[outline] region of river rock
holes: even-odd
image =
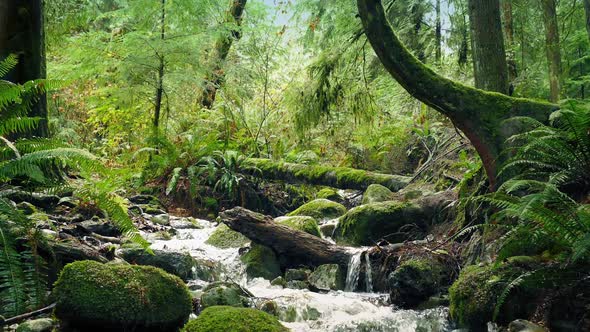
[[[343,290],[345,285],[345,281],[346,277],[343,272],[339,265],[335,264],[325,264],[318,267],[311,273],[308,279],[309,283],[313,286],[318,289],[325,290]]]
[[[305,281],[299,280],[293,280],[287,282],[286,288],[294,289],[298,289],[300,290],[309,288],[309,283]]]
[[[362,204],[376,203],[380,202],[389,201],[393,199],[393,192],[385,186],[378,184],[371,184],[366,190],[363,195]]]
[[[337,218],[345,214],[347,209],[341,204],[325,199],[317,199],[303,205],[294,211],[288,214],[288,216],[307,216],[312,217],[319,221]]]
[[[48,318],[41,318],[39,319],[29,320],[18,325],[16,332],[51,332],[53,328],[54,323],[52,319]]]
[[[128,262],[133,264],[154,266],[162,269],[167,272],[175,275],[186,281],[194,277],[193,269],[195,270],[198,277],[207,281],[213,280],[213,268],[204,266],[196,261],[189,253],[158,250],[153,250],[153,255],[141,248],[130,248],[128,249],[121,249],[118,254]]]
[[[388,276],[388,283],[390,291],[390,299],[392,303],[403,308],[413,308],[433,295],[439,292],[443,278],[443,269],[442,264],[435,259],[417,258],[419,259],[410,259],[403,262]]]
[[[80,222],[78,225],[88,232],[94,233],[105,236],[112,237],[117,237],[122,234],[120,230],[115,226],[113,224],[103,220],[97,219],[93,219]]]
[[[279,217],[274,219],[275,222],[289,227],[321,238],[321,232],[318,225],[317,221],[313,217],[305,216],[285,216]]]
[[[284,288],[287,286],[287,281],[281,276],[279,276],[271,281],[271,285],[276,286],[280,286]]]
[[[170,226],[176,229],[201,229],[204,227],[199,224],[197,220],[191,217],[182,218],[176,217],[171,217],[170,220]]]
[[[277,318],[267,313],[260,310],[249,308],[237,308],[229,306],[215,306],[206,309],[199,315],[197,319],[190,321],[182,330],[182,332],[191,332],[242,331],[287,332],[290,330],[281,325]]]
[[[103,264],[91,261],[79,261],[67,265],[62,271],[53,292],[56,303],[54,314],[64,325],[83,331],[147,331],[160,332],[175,331],[187,321],[192,309],[192,300],[188,289],[181,279],[152,266],[136,266],[125,264]]]
[[[250,303],[250,295],[241,287],[235,283],[225,282],[215,282],[204,288],[201,297],[201,305],[205,308],[215,306],[224,305],[236,307],[248,307]]]
[[[296,281],[294,280],[304,281],[308,279],[310,272],[310,270],[306,269],[287,269],[285,273],[285,279],[287,282],[290,281]]]
[[[526,320],[522,319],[518,319],[516,320],[511,322],[508,326],[508,332],[548,332],[548,330],[538,325]]]
[[[253,244],[249,251],[241,257],[242,262],[246,265],[246,271],[248,278],[252,279],[260,277],[268,280],[272,280],[281,275],[280,265],[276,255],[272,249],[258,244]]]
[[[224,224],[220,224],[207,240],[206,243],[215,247],[223,249],[232,248],[239,248],[244,246],[250,242],[248,238],[238,232],[232,230]]]
[[[170,226],[170,216],[167,214],[160,214],[156,215],[153,215],[150,220],[152,223],[165,226]]]

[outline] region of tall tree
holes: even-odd
[[[556,0],[542,0],[541,3],[543,15],[543,19],[545,28],[546,54],[549,68],[550,100],[550,101],[555,102],[559,100],[561,85],[561,56],[559,30],[557,19]]]
[[[18,65],[4,78],[10,81],[21,84],[33,80],[46,78],[45,39],[43,13],[43,0],[0,0],[0,60],[11,54],[16,54],[18,58]],[[47,116],[47,102],[46,97],[44,93],[37,97],[29,113],[29,117],[36,117],[40,119],[36,128],[26,133],[25,136],[47,137],[49,134]]]
[[[519,116],[527,116],[546,122],[550,113],[557,109],[556,105],[519,98],[515,98],[468,87],[439,75],[418,60],[402,44],[387,21],[381,0],[357,0],[359,12],[367,38],[386,69],[411,95],[448,117],[458,129],[462,130],[476,149],[482,160],[492,188],[503,180],[498,178],[498,168],[505,160],[506,154],[501,153],[506,147],[506,139],[519,129],[506,126],[504,120]]]
[[[436,63],[440,65],[442,56],[442,35],[441,12],[441,0],[436,0],[435,7],[436,17],[435,28],[436,50],[435,56],[436,60]]]
[[[584,4],[585,13],[586,23],[586,29],[588,34],[589,40],[590,38],[590,0],[583,0]]]
[[[471,39],[473,58],[475,82],[475,87],[486,90],[508,94],[508,74],[504,41],[502,35],[502,31],[499,0],[468,0],[468,6],[470,19]]]
[[[158,130],[159,124],[161,114],[162,102],[164,90],[163,79],[164,81],[165,63],[165,55],[157,52],[156,53],[159,61],[156,85],[156,91],[154,107],[154,112],[153,127]],[[166,37],[166,0],[161,0],[160,31],[160,38],[163,42]]]
[[[208,75],[205,79],[206,84],[203,90],[201,101],[202,108],[211,108],[216,98],[217,91],[223,82],[224,76],[223,64],[226,60],[234,40],[238,40],[242,37],[239,30],[242,20],[243,13],[248,0],[230,0],[230,8],[227,14],[224,24],[232,27],[229,34],[220,36],[216,42],[213,51],[210,53],[212,66]]]
[[[502,0],[503,26],[505,41],[506,41],[507,51],[508,78],[510,85],[515,80],[518,74],[516,60],[515,61],[514,42],[514,32],[512,0]]]

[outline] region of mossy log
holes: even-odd
[[[254,176],[260,176],[267,179],[279,180],[292,183],[304,183],[328,186],[343,189],[351,189],[366,190],[370,184],[379,184],[388,188],[393,191],[397,191],[405,187],[409,182],[411,178],[406,176],[377,173],[364,170],[342,167],[334,167],[277,162],[267,159],[249,158],[242,164],[242,171]]]
[[[546,123],[551,112],[558,109],[558,105],[527,99],[510,97],[502,94],[480,90],[466,86],[437,74],[421,62],[406,49],[394,32],[386,17],[385,11],[380,0],[357,0],[359,13],[367,38],[386,69],[411,95],[449,118],[457,128],[464,132],[467,137],[476,149],[482,160],[492,188],[503,181],[497,178],[499,169],[507,156],[503,151],[506,147],[506,139],[524,128],[507,125],[505,120],[515,117],[530,117]]]
[[[293,266],[305,265],[310,266],[317,266],[325,264],[337,264],[347,268],[351,253],[349,248],[338,246],[316,236],[294,229],[282,224],[275,222],[272,217],[256,213],[240,207],[237,207],[220,213],[221,218],[224,223],[233,230],[241,233],[253,241],[273,249],[277,254],[283,257]]]

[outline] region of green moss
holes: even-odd
[[[359,206],[352,209],[341,218],[339,223],[334,232],[333,236],[337,243],[341,244],[356,245],[372,245],[378,240],[387,236],[387,240],[392,243],[406,241],[404,234],[396,234],[402,226],[412,223],[422,227],[426,224],[426,217],[422,212],[418,206],[405,202],[390,201],[390,202],[373,203]]]
[[[327,199],[335,201],[341,199],[341,197],[336,190],[335,190],[331,188],[323,188],[316,194],[316,198],[321,199]]]
[[[222,223],[211,235],[205,243],[222,249],[242,247],[251,241],[248,238],[238,232],[233,231],[229,227]]]
[[[371,184],[363,194],[362,204],[365,204],[381,202],[392,200],[393,195],[392,191],[388,189],[388,188],[378,184]]]
[[[303,216],[292,216],[290,217],[280,217],[275,219],[275,222],[289,227],[293,229],[301,231],[321,238],[321,233],[317,221],[313,217]]]
[[[339,217],[346,213],[346,208],[341,204],[325,199],[317,199],[303,205],[294,211],[288,214],[288,216],[307,216],[315,218],[317,220],[331,219]]]
[[[280,324],[276,317],[259,310],[248,308],[237,308],[225,306],[215,306],[206,309],[200,314],[198,318],[188,323],[182,330],[182,332],[251,332],[287,332],[289,330]]]
[[[110,328],[124,330],[169,331],[175,330],[184,324],[192,311],[192,302],[190,294],[186,286],[181,279],[154,267],[117,264],[103,264],[92,261],[79,261],[66,265],[54,287],[54,296],[56,300],[55,315],[61,320],[67,321],[70,325],[87,330],[98,327],[102,330]]]
[[[391,297],[392,303],[403,307],[412,308],[416,306],[438,292],[441,285],[442,277],[442,265],[435,260],[423,258],[407,260],[401,263],[389,277],[388,281],[391,292]]]
[[[241,257],[242,262],[246,265],[246,272],[249,278],[256,278],[261,277],[268,280],[272,280],[281,275],[281,272],[279,263],[275,253],[268,247],[257,244],[253,244],[250,250],[246,254]]]
[[[216,282],[209,285],[203,290],[203,294],[201,296],[201,305],[205,308],[220,305],[238,307],[247,307],[249,304],[249,296],[239,285],[226,282]]]
[[[482,329],[487,322],[493,320],[493,313],[497,303],[499,295],[505,290],[507,285],[515,279],[531,269],[529,260],[523,266],[519,259],[519,263],[504,263],[498,266],[491,265],[485,266],[470,266],[463,269],[459,277],[453,284],[449,290],[450,300],[450,315],[461,326],[476,329]],[[509,297],[503,302],[498,318],[498,322],[504,324],[519,318],[526,318],[536,310],[536,295],[541,295],[540,290],[534,285],[527,285],[523,284],[510,292]]]

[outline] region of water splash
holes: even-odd
[[[361,262],[362,251],[359,251],[351,255],[350,261],[348,267],[347,276],[345,286],[345,291],[354,292],[357,286],[360,274]]]
[[[365,251],[365,278],[366,292],[372,293],[371,292],[373,291],[372,278],[372,269],[369,255],[369,251]]]

